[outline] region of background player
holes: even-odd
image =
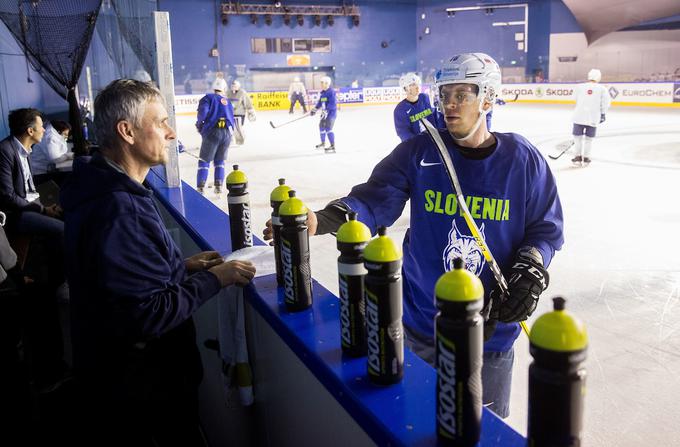
[[[429,96],[421,92],[421,80],[419,76],[414,73],[408,73],[400,77],[399,84],[406,94],[406,98],[399,103],[395,108],[394,113],[394,123],[397,134],[402,142],[415,136],[424,131],[424,127],[420,120],[424,118],[428,119],[434,126],[437,126],[436,114],[430,102]]]
[[[318,102],[310,112],[313,116],[318,110],[321,110],[321,118],[319,123],[319,127],[321,143],[316,145],[316,149],[324,149],[326,153],[335,153],[335,138],[333,128],[337,112],[336,92],[331,88],[331,78],[325,75],[321,80],[322,90]],[[325,148],[326,135],[331,146]]]
[[[220,193],[225,176],[224,166],[234,127],[234,118],[232,105],[225,96],[227,86],[225,79],[219,78],[214,81],[213,86],[214,93],[209,93],[201,99],[198,106],[196,127],[202,137],[202,141],[199,156],[197,176],[197,191],[203,193],[211,161],[214,163],[214,179],[215,193]]]
[[[577,85],[574,90],[574,95],[576,102],[576,106],[573,117],[573,131],[575,146],[575,156],[571,161],[586,167],[591,161],[590,156],[592,148],[592,141],[596,135],[597,126],[605,121],[606,114],[610,106],[610,96],[606,87],[600,84],[601,76],[600,70],[596,69],[591,69],[588,74],[588,82]]]

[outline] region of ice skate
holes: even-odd
[[[315,149],[321,150],[319,149],[325,149],[325,143],[320,143],[315,146]]]
[[[334,145],[330,145],[330,146],[324,149],[325,153],[334,153],[336,152],[335,147]]]

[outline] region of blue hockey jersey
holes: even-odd
[[[315,107],[318,110],[325,110],[327,113],[327,118],[332,119],[336,118],[337,108],[336,94],[333,88],[329,88],[320,92],[320,96]]]
[[[435,127],[439,127],[436,118],[436,113],[431,104],[428,95],[420,93],[416,102],[412,103],[406,99],[402,100],[395,108],[394,113],[394,123],[396,132],[403,142],[417,135],[423,131],[424,127],[420,120],[426,117]]]
[[[427,134],[423,133],[400,144],[376,166],[367,182],[354,187],[348,196],[342,199],[375,234],[378,225],[391,226],[401,214],[406,202],[410,200],[410,228],[404,239],[403,256],[404,324],[426,337],[433,339],[436,310],[434,302],[434,284],[444,272],[452,269],[454,257],[462,257],[468,270],[479,276],[487,295],[495,285],[493,275],[467,227],[448,177],[442,164],[436,147]],[[495,133],[497,148],[486,158],[478,160],[463,157],[447,130],[439,130],[457,171],[466,202],[501,270],[507,273],[519,247],[526,245],[535,247],[541,252],[546,267],[563,243],[563,217],[555,180],[545,160],[535,147],[524,138],[516,134]],[[485,345],[485,350],[500,352],[509,350],[520,331],[519,325],[499,323],[494,335]]]
[[[234,128],[234,122],[233,107],[227,98],[215,93],[211,93],[205,95],[200,101],[198,106],[196,127],[203,137],[218,125],[217,124],[221,118],[225,118],[227,127]]]

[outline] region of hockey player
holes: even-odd
[[[213,86],[214,93],[207,94],[200,101],[198,106],[196,127],[202,137],[202,141],[199,156],[197,176],[197,191],[203,194],[211,160],[214,165],[214,179],[215,193],[220,193],[225,176],[225,163],[228,148],[230,144],[234,127],[234,114],[232,106],[225,96],[227,86],[225,79],[219,78],[214,81]]]
[[[424,118],[429,120],[435,126],[437,126],[436,113],[430,102],[429,96],[421,92],[421,80],[419,76],[414,73],[408,73],[400,77],[399,84],[406,94],[406,98],[399,103],[395,108],[393,115],[396,132],[400,139],[404,141],[415,136],[424,131],[424,127],[420,120]]]
[[[296,102],[299,102],[303,110],[303,113],[307,114],[307,109],[305,100],[306,92],[305,85],[301,82],[300,77],[296,76],[293,81],[290,85],[288,94],[291,105],[290,104],[289,114],[293,114]]]
[[[588,74],[588,82],[577,85],[574,90],[574,97],[576,101],[576,106],[573,117],[573,131],[575,152],[575,156],[571,161],[582,166],[587,166],[591,161],[590,155],[592,148],[592,141],[596,135],[597,126],[605,121],[606,114],[610,106],[610,96],[606,88],[598,82],[601,80],[601,72],[597,69],[591,69]]]
[[[317,104],[309,111],[312,116],[319,110],[321,110],[321,118],[319,123],[319,127],[321,143],[316,145],[316,149],[324,149],[326,153],[335,153],[335,138],[333,128],[336,117],[337,109],[336,96],[335,92],[331,87],[331,78],[325,75],[321,80],[322,90]],[[330,143],[330,147],[325,147],[326,135]]]
[[[445,168],[441,162],[437,148],[427,133],[422,133],[400,144],[376,166],[367,182],[354,187],[347,197],[331,202],[325,209],[308,215],[309,234],[323,234],[335,231],[344,221],[347,210],[357,211],[360,219],[375,233],[379,225],[392,225],[400,216],[406,203],[410,200],[410,226],[403,243],[403,285],[404,325],[407,347],[433,365],[435,355],[434,334],[434,319],[436,312],[433,297],[435,281],[446,271],[450,270],[456,257],[464,258],[467,269],[479,276],[484,286],[487,306],[492,302],[490,319],[485,328],[484,363],[482,373],[484,403],[500,417],[507,417],[514,355],[513,345],[520,332],[519,322],[527,319],[535,309],[540,295],[548,284],[547,267],[555,253],[563,244],[563,217],[554,177],[541,153],[522,136],[511,133],[489,133],[485,118],[501,88],[501,74],[497,63],[483,52],[453,56],[436,75],[435,85],[447,129],[438,131],[457,169],[459,180],[471,213],[509,283],[509,295],[501,301],[494,277],[465,222]],[[264,232],[266,240],[272,237],[269,224]]]
[[[231,104],[234,110],[235,126],[234,136],[235,143],[241,145],[244,141],[244,136],[243,129],[246,113],[250,122],[257,120],[256,119],[255,111],[251,99],[246,91],[242,88],[240,83],[238,80],[234,80],[228,93],[227,98]]]

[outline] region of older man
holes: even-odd
[[[76,162],[72,176],[63,189],[62,200],[65,209],[66,263],[71,285],[72,326],[74,373],[83,386],[88,412],[93,418],[87,425],[98,432],[97,440],[127,445],[152,441],[157,445],[200,445],[197,405],[197,388],[203,371],[196,343],[192,314],[223,287],[232,284],[248,284],[256,269],[248,262],[233,261],[225,264],[217,252],[204,252],[184,260],[163,224],[151,191],[143,184],[150,167],[167,162],[167,143],[176,137],[158,89],[149,83],[124,79],[114,81],[97,96],[95,103],[95,124],[101,149],[87,162]]]

